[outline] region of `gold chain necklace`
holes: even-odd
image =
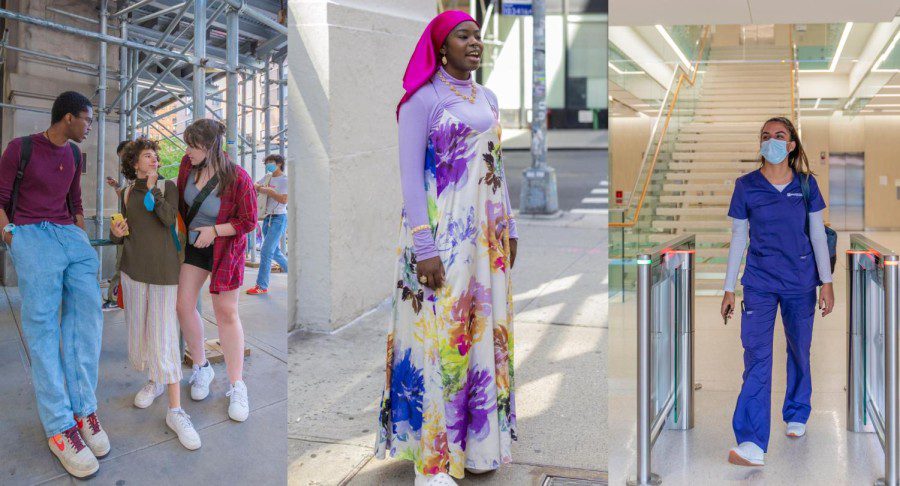
[[[455,94],[461,98],[473,104],[475,103],[476,93],[477,93],[475,84],[474,82],[470,83],[471,87],[471,97],[466,96],[459,92],[454,85],[451,84],[444,76],[442,72],[439,72],[439,76],[442,82]]]

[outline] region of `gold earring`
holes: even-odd
[[[447,65],[448,61],[446,55],[443,56],[441,61],[443,65]]]

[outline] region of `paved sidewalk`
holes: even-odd
[[[607,444],[606,356],[607,266],[606,217],[568,214],[558,220],[517,219],[520,236],[519,253],[513,275],[514,300],[517,313],[515,323],[518,432],[520,437],[513,449],[514,463],[484,477],[468,477],[460,484],[541,484],[547,475],[588,479],[590,484],[606,484]],[[381,461],[372,458],[380,396],[384,378],[384,350],[390,307],[387,302],[344,328],[330,334],[295,332],[289,339],[289,485],[361,485],[412,484],[414,475],[410,462],[390,459]],[[384,277],[387,290],[391,276]]]
[[[601,150],[609,149],[608,130],[572,129],[554,129],[547,132],[547,144],[549,150],[578,150],[582,149]],[[529,150],[531,142],[531,129],[521,129],[505,128],[503,132],[503,150]]]
[[[192,452],[183,448],[165,424],[166,396],[159,397],[150,408],[141,411],[133,406],[133,396],[146,380],[146,375],[132,370],[127,360],[127,336],[123,311],[106,311],[98,390],[99,416],[110,436],[112,453],[100,462],[100,472],[88,483],[105,485],[256,484],[285,484],[285,470],[286,362],[287,274],[273,274],[269,295],[253,297],[241,294],[239,308],[250,354],[245,363],[244,374],[249,391],[251,414],[245,423],[232,422],[227,416],[227,378],[223,364],[213,365],[216,373],[209,397],[201,402],[191,401],[187,382],[191,370],[183,368],[182,405],[191,417],[203,442],[202,448]],[[0,288],[0,407],[3,417],[0,423],[0,485],[62,484],[83,483],[68,476],[48,449],[38,417],[29,366],[19,328],[20,297],[17,287]],[[203,306],[207,339],[217,335],[213,310],[208,292],[205,288]],[[255,282],[256,270],[248,268],[245,274],[245,289]]]

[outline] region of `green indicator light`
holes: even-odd
[[[648,259],[638,259],[637,262],[637,264],[642,265],[648,265],[652,263],[652,260]]]

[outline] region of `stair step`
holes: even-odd
[[[680,131],[682,133],[723,133],[740,134],[753,133],[757,135],[762,126],[761,122],[735,122],[707,123],[693,122],[683,126]]]
[[[669,164],[669,170],[686,170],[698,172],[751,172],[759,168],[759,164],[755,162],[674,162]]]
[[[713,216],[708,208],[693,208],[689,207],[685,208],[681,207],[658,207],[655,211],[658,216],[680,216],[703,217],[711,217]],[[723,219],[727,220],[727,210],[724,214]]]
[[[740,161],[753,161],[760,158],[758,148],[756,150],[740,151],[737,150],[720,152],[711,150],[699,152],[685,152],[679,151],[672,154],[672,159],[676,161],[693,161],[704,162],[708,161],[715,162]],[[706,149],[702,144],[698,144],[700,149]]]
[[[742,175],[757,169],[758,165],[750,170],[746,170],[742,167],[738,169],[703,172],[670,172],[665,175],[666,179],[670,181],[686,181],[694,183],[701,181],[712,181],[725,183],[727,180],[732,182]]]
[[[751,142],[740,141],[748,139],[745,137],[754,137],[754,145],[757,150],[759,147],[759,142],[755,141],[758,135],[759,126],[754,130],[745,130],[741,133],[679,133],[676,139],[676,151],[679,142],[685,145],[689,145],[693,143],[706,144],[710,144],[739,147],[743,144],[750,144]]]
[[[707,193],[722,194],[732,194],[733,190],[733,184],[728,184],[724,183],[714,184],[691,183],[685,184],[668,183],[663,186],[662,190],[665,192]]]
[[[695,103],[695,110],[715,108],[721,109],[730,108],[742,109],[746,108],[776,110],[788,110],[790,107],[790,101],[788,97],[783,100],[775,101],[756,99],[749,97],[744,100],[737,100],[731,97],[710,100],[704,97]]]
[[[697,115],[693,117],[693,122],[702,123],[727,123],[731,122],[738,123],[742,123],[742,122],[759,124],[760,126],[769,118],[773,116],[787,116],[789,113],[782,113],[774,112],[769,114],[745,115]]]
[[[778,85],[751,83],[742,83],[739,85],[727,83],[704,83],[702,90],[702,94],[754,94],[762,96],[766,96],[771,95],[775,96],[784,95],[790,96],[790,84]]]
[[[730,228],[726,221],[671,221],[657,220],[652,223],[652,227],[659,229],[679,229],[687,231],[695,231],[699,229],[711,229]]]
[[[699,138],[695,141],[679,141],[675,143],[675,148],[676,154],[679,152],[701,152],[705,151],[714,152],[723,152],[740,153],[747,152],[758,153],[760,144],[756,141],[738,141],[729,136],[729,141],[706,141],[708,140]]]
[[[775,112],[786,112],[790,110],[790,106],[780,106],[776,107],[764,106],[760,107],[754,106],[745,106],[740,107],[730,106],[699,106],[694,109],[695,116],[704,116],[709,115],[713,116],[720,115],[740,115],[765,116]]]
[[[685,204],[695,206],[699,205],[710,206],[723,206],[718,208],[714,210],[722,210],[724,206],[730,205],[731,197],[730,195],[705,195],[701,196],[695,195],[660,195],[658,200],[662,203],[669,204]]]
[[[787,71],[786,63],[779,62],[762,63],[758,62],[750,63],[720,63],[710,64],[704,69],[705,73],[702,73],[706,76],[717,75],[731,75],[744,74],[767,73],[779,73]]]

